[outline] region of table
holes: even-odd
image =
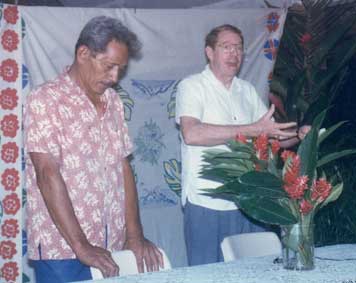
[[[356,244],[347,244],[321,247],[315,249],[315,269],[310,271],[297,271],[285,270],[281,263],[272,263],[277,256],[270,256],[251,258],[247,258],[225,263],[219,263],[188,267],[178,268],[165,271],[111,278],[94,281],[84,281],[82,282],[118,283],[122,282],[129,283],[241,283],[273,283],[277,282],[284,283],[356,283]]]

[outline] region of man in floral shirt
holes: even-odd
[[[127,158],[133,149],[124,119],[123,105],[119,96],[111,87],[118,82],[120,76],[127,67],[129,58],[137,56],[141,46],[135,34],[130,31],[116,19],[101,16],[90,20],[80,34],[75,50],[75,61],[59,77],[42,85],[31,92],[27,99],[25,115],[26,181],[28,203],[27,207],[28,253],[35,270],[37,283],[46,282],[66,282],[91,279],[90,266],[99,268],[105,277],[119,275],[119,268],[112,259],[111,252],[123,249],[131,249],[136,255],[139,271],[143,271],[144,262],[148,271],[157,270],[162,264],[162,257],[158,249],[150,242],[144,238],[138,210],[137,192],[131,168]]]

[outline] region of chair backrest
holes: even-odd
[[[282,251],[281,243],[277,235],[273,232],[258,232],[254,233],[247,233],[239,234],[227,237],[222,241],[221,246],[222,251],[225,262],[245,257],[253,257],[269,255],[280,255]]]
[[[120,276],[127,275],[138,274],[138,270],[136,260],[134,253],[130,250],[121,250],[123,251],[114,252],[112,253],[112,257],[119,267],[120,269]],[[169,260],[165,252],[161,249],[159,249],[161,252],[163,256],[163,261],[164,267],[159,270],[162,270],[171,269],[171,265]],[[94,280],[103,278],[103,276],[100,270],[96,268],[91,267],[91,274]],[[145,271],[146,273],[146,266],[144,266]]]

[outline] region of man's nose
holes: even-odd
[[[117,83],[119,78],[120,70],[119,66],[117,66],[113,67],[110,71],[110,77],[111,81],[114,81],[112,82]]]

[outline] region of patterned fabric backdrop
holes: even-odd
[[[17,6],[9,6],[0,4],[0,28],[1,42],[0,65],[0,145],[1,151],[0,174],[1,183],[0,188],[0,220],[1,230],[0,253],[0,260],[1,282],[21,282],[22,259],[21,222],[22,194],[22,166],[21,125],[22,113],[21,109],[22,105],[21,93],[22,85],[21,75],[22,71],[21,38],[21,20]]]
[[[116,89],[124,102],[126,119],[134,146],[134,157],[132,162],[139,194],[142,221],[147,237],[167,251],[173,266],[181,266],[185,264],[185,246],[183,238],[182,215],[179,197],[181,164],[180,159],[179,132],[174,122],[176,89],[180,80],[191,73],[200,72],[206,63],[203,51],[204,47],[204,35],[214,26],[228,22],[239,26],[244,32],[246,48],[245,60],[240,75],[254,84],[267,103],[268,82],[275,58],[286,15],[285,11],[273,9],[239,10],[143,10],[33,7],[20,7],[0,4],[0,30],[1,34],[0,73],[0,109],[1,135],[0,146],[1,152],[0,175],[0,224],[1,228],[0,251],[0,282],[34,282],[32,270],[27,263],[26,233],[23,226],[26,216],[22,208],[26,203],[26,194],[22,184],[23,162],[21,125],[22,105],[30,88],[54,77],[72,62],[75,42],[82,27],[91,17],[103,14],[120,18],[130,28],[138,34],[143,43],[143,59],[131,62],[127,75]]]

